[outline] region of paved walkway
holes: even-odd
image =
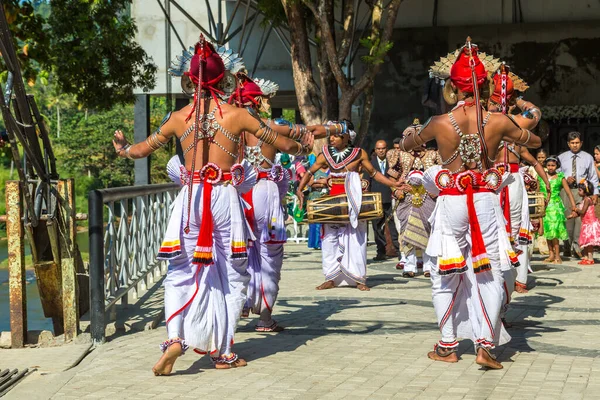
[[[395,262],[370,263],[369,270],[370,293],[347,288],[319,292],[313,288],[322,281],[319,251],[310,251],[303,245],[288,245],[279,299],[275,309],[275,316],[286,331],[279,334],[254,333],[252,319],[243,320],[237,336],[236,351],[249,361],[248,367],[235,370],[215,370],[207,357],[201,358],[191,351],[178,360],[173,377],[154,377],[150,369],[159,357],[158,344],[167,336],[164,324],[155,330],[123,335],[96,349],[77,366],[65,372],[29,377],[6,398],[44,398],[69,399],[90,398],[135,399],[160,398],[219,399],[266,398],[281,399],[410,399],[509,399],[561,399],[600,398],[600,278],[600,266],[579,268],[574,262],[547,266],[534,261],[534,273],[529,277],[532,290],[526,295],[516,294],[508,319],[515,325],[510,331],[514,339],[498,355],[505,369],[497,371],[484,371],[476,364],[472,344],[462,341],[459,352],[462,360],[456,364],[434,363],[425,356],[439,337],[431,300],[430,281],[425,278],[404,279],[394,268]],[[373,257],[374,248],[369,246],[369,258]]]

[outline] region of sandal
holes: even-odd
[[[276,333],[284,331],[284,327],[278,325],[276,321],[274,319],[272,323],[270,326],[263,326],[257,325],[254,330],[257,332],[271,332]]]
[[[232,353],[228,355],[222,355],[217,358],[213,357],[212,360],[215,364],[215,369],[229,369],[247,366],[247,362],[243,359],[239,358],[236,353]]]

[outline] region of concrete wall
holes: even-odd
[[[370,126],[370,134],[365,146],[371,147],[376,137],[392,141],[416,116],[424,120],[432,114],[432,110],[421,105],[424,92],[429,82],[428,73],[429,66],[441,56],[463,44],[468,34],[484,51],[504,60],[512,67],[514,72],[523,77],[531,87],[524,96],[540,106],[549,105],[555,106],[570,105],[600,104],[600,22],[595,21],[576,23],[551,23],[456,27],[401,29],[394,33],[394,46],[389,55],[389,60],[376,81],[374,110]]]

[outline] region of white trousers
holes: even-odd
[[[255,235],[257,239],[249,249],[249,261],[248,270],[251,276],[248,292],[248,300],[247,304],[253,313],[261,315],[261,319],[270,320],[271,313],[279,292],[279,283],[281,276],[281,270],[283,261],[285,237],[276,237],[269,232],[285,230],[284,219],[284,214],[277,185],[272,181],[262,178],[252,191],[252,197],[256,227]]]
[[[436,208],[432,217],[433,225],[427,252],[430,256],[440,259],[456,258],[454,254],[449,253],[449,249],[459,248],[468,268],[466,272],[460,274],[440,275],[439,264],[431,269],[432,291],[433,302],[442,336],[440,347],[454,348],[458,345],[457,338],[470,338],[476,345],[491,348],[499,344],[503,344],[510,340],[500,321],[500,313],[503,297],[503,283],[502,270],[508,270],[507,257],[501,257],[500,252],[508,251],[500,246],[499,233],[505,231],[498,198],[495,193],[475,193],[474,204],[490,264],[492,269],[476,274],[472,268],[471,251],[471,235],[466,200],[466,195],[456,196],[438,196]],[[505,232],[503,240],[507,240]]]
[[[336,286],[353,286],[366,283],[366,260],[367,226],[365,221],[359,221],[357,228],[352,228],[351,223],[339,225],[324,224],[324,236],[322,240],[322,266],[325,279],[333,281]]]
[[[234,230],[245,229],[242,208],[238,193],[232,185],[224,186],[215,186],[212,191],[211,204],[214,228],[213,233],[213,264],[208,266],[193,265],[192,261],[202,221],[202,185],[195,184],[193,188],[192,202],[189,233],[181,232],[181,254],[169,262],[168,272],[164,281],[165,295],[165,313],[169,338],[183,338],[189,346],[215,356],[231,353],[231,348],[243,305],[246,300],[246,291],[250,277],[246,270],[248,262],[247,258],[232,258],[232,237],[236,242],[245,243],[246,234]],[[184,226],[187,219],[187,187],[184,187],[173,207],[183,207],[183,212],[179,214],[179,221],[169,221]]]

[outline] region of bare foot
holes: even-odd
[[[425,277],[429,278],[430,276],[430,272],[424,272],[424,277]]]
[[[504,367],[500,363],[495,360],[485,349],[479,348],[477,352],[476,363],[481,366],[492,369],[501,369]]]
[[[435,350],[431,351],[427,354],[428,358],[429,358],[435,361],[439,361],[451,363],[455,363],[459,361],[458,356],[456,352],[453,352],[447,356],[439,356]]]
[[[370,291],[370,288],[364,284],[357,284],[357,288],[361,291]]]
[[[215,368],[218,369],[230,369],[234,368],[243,367],[247,365],[247,362],[243,359],[237,359],[237,360],[231,363],[223,362],[219,362],[215,363]]]
[[[514,290],[518,293],[519,293],[523,294],[528,293],[528,288],[527,290],[526,285],[521,284],[518,282],[516,282]]]
[[[335,286],[333,281],[329,280],[316,287],[316,290],[324,290],[334,288]]]
[[[182,353],[182,348],[180,343],[174,343],[169,346],[162,356],[152,369],[155,376],[166,375],[170,375],[176,360]]]
[[[554,256],[550,255],[549,257],[542,261],[545,263],[550,263],[554,262],[555,259]]]
[[[560,257],[556,257],[554,261],[554,264],[562,264],[562,259]]]

